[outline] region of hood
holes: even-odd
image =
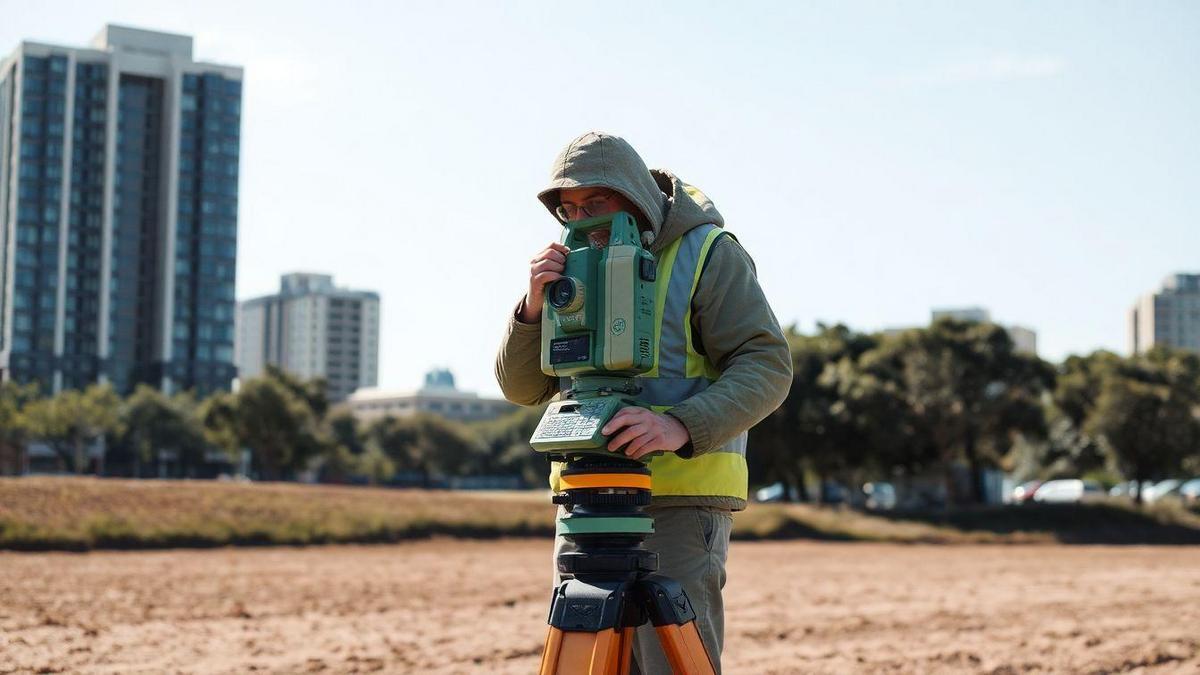
[[[722,228],[724,224],[723,217],[714,204],[700,189],[686,183],[665,169],[655,169],[650,172],[661,192],[667,197],[667,211],[663,222],[650,249],[655,254],[692,229],[701,225],[710,223]]]
[[[649,250],[655,254],[694,227],[708,223],[723,227],[723,219],[710,199],[698,189],[683,182],[667,170],[649,170],[643,160],[627,141],[619,137],[599,132],[590,132],[572,140],[557,157],[552,167],[549,186],[538,194],[538,198],[557,219],[555,210],[560,204],[558,191],[563,188],[604,187],[619,192],[642,212],[634,215],[642,226],[655,234]]]

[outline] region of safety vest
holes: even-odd
[[[693,344],[691,320],[692,302],[709,250],[721,235],[733,236],[711,223],[694,228],[669,245],[659,256],[655,306],[655,357],[652,369],[638,378],[643,389],[638,399],[660,413],[704,390],[719,377],[720,372],[706,356],[697,352]],[[691,496],[747,498],[748,471],[745,457],[747,433],[743,432],[714,451],[688,459],[668,451],[650,460],[652,496]],[[550,485],[555,492],[559,491],[559,473],[563,465],[555,462],[551,472]]]

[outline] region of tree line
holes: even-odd
[[[761,481],[779,480],[805,496],[806,477],[848,479],[855,477],[893,479],[944,475],[948,500],[958,503],[981,502],[986,469],[1002,469],[1020,480],[1097,476],[1107,481],[1160,479],[1181,473],[1200,474],[1200,359],[1195,354],[1158,348],[1142,355],[1124,357],[1105,351],[1069,358],[1057,365],[1018,351],[1005,328],[991,324],[943,319],[928,327],[888,334],[865,334],[840,325],[819,327],[814,335],[788,330],[794,369],[793,387],[783,405],[751,431],[752,478]],[[949,473],[964,466],[969,479],[960,489]]]
[[[930,326],[889,334],[861,333],[842,325],[820,326],[813,335],[787,330],[794,367],[793,385],[783,405],[751,430],[749,458],[752,484],[782,482],[803,499],[814,497],[808,488],[828,481],[895,480],[942,477],[947,499],[960,504],[982,501],[988,469],[1000,469],[1021,479],[1089,476],[1141,482],[1182,473],[1200,474],[1200,359],[1195,354],[1160,349],[1127,358],[1103,350],[1052,364],[1016,349],[1006,330],[996,325],[945,319]],[[525,486],[544,486],[546,463],[527,443],[543,409],[533,407],[490,422],[460,423],[425,414],[360,421],[344,407],[330,405],[322,380],[302,381],[274,367],[242,383],[238,390],[199,399],[187,392],[166,395],[145,385],[122,398],[104,384],[42,397],[33,385],[0,384],[0,473],[20,473],[27,464],[26,444],[36,440],[52,450],[57,470],[139,476],[205,477],[216,462],[239,468],[245,458],[252,476],[285,481],[304,474],[323,481],[439,485],[450,476],[517,475]],[[88,451],[103,439],[103,465]]]
[[[187,391],[169,395],[142,384],[124,399],[103,383],[42,398],[34,385],[0,384],[0,474],[22,473],[29,463],[28,444],[37,441],[52,450],[54,471],[142,477],[205,477],[239,470],[245,458],[249,475],[264,480],[293,480],[304,474],[325,482],[363,482],[386,484],[401,478],[414,485],[436,485],[451,475],[517,475],[525,485],[544,484],[546,460],[533,454],[526,442],[541,415],[541,409],[522,410],[501,419],[467,424],[424,414],[359,421],[348,408],[330,405],[323,380],[302,380],[272,366],[262,375],[243,382],[235,392],[221,392],[200,400]],[[103,463],[93,459],[89,449],[104,444]]]

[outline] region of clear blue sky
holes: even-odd
[[[82,45],[106,22],[191,34],[198,58],[246,67],[237,295],[243,299],[275,290],[280,273],[299,270],[333,272],[339,284],[378,290],[383,299],[381,386],[413,388],[432,364],[451,367],[462,387],[495,394],[491,362],[506,316],[524,289],[529,256],[559,232],[535,197],[559,148],[582,131],[600,129],[627,137],[651,165],[669,168],[709,193],[758,264],[760,279],[781,322],[810,330],[818,319],[868,329],[925,323],[931,306],[984,305],[997,320],[1036,328],[1043,356],[1053,359],[1102,347],[1125,351],[1125,309],[1169,273],[1200,269],[1200,2],[645,3],[137,2],[37,2],[0,0],[0,49],[7,53],[22,39]]]

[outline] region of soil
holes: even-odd
[[[256,672],[533,673],[539,664],[550,594],[550,540],[433,540],[395,545],[0,555],[0,672],[165,673],[235,673]],[[945,546],[780,542],[734,542],[730,556],[724,673],[1037,673],[1200,672],[1200,547]]]

